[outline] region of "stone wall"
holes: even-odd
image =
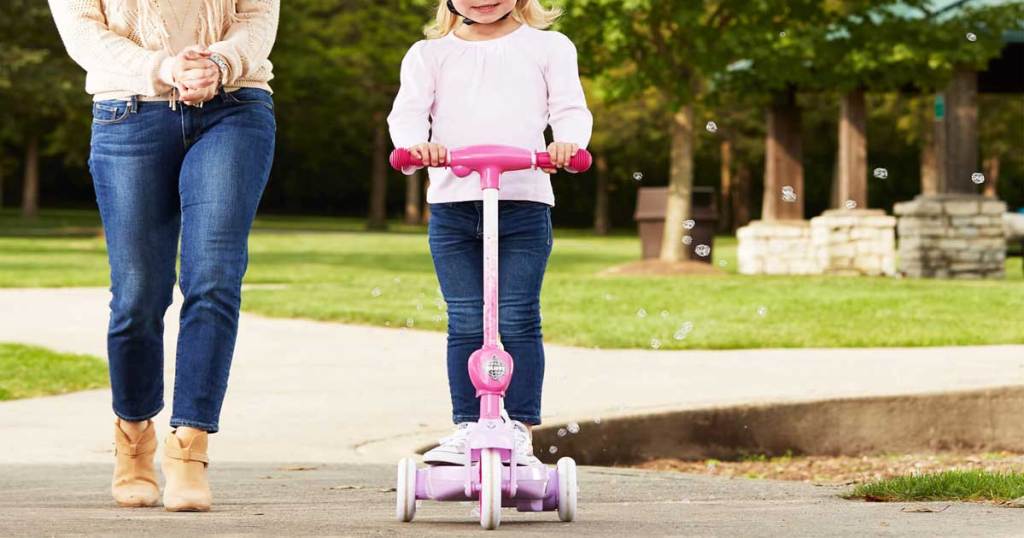
[[[811,230],[809,222],[801,220],[791,221],[754,221],[737,231],[738,245],[738,265],[740,274],[795,275],[820,274],[819,262],[811,242]]]
[[[812,247],[817,254],[820,272],[833,275],[870,276],[894,275],[896,270],[896,219],[885,214],[883,210],[862,209],[858,210],[839,209],[826,211],[822,215],[811,220],[811,231]]]
[[[906,276],[936,278],[1001,278],[1005,276],[1006,240],[1003,224],[1006,202],[978,195],[966,194],[942,194],[938,195],[920,195],[913,200],[895,205],[895,212],[898,217],[900,269]]]

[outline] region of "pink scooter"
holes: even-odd
[[[561,521],[569,522],[575,520],[578,492],[575,461],[567,457],[560,458],[555,470],[543,465],[530,466],[516,461],[515,437],[512,425],[504,411],[504,397],[513,373],[513,360],[500,343],[498,333],[498,200],[501,174],[505,172],[541,168],[554,168],[548,153],[497,145],[479,145],[451,150],[446,163],[457,177],[464,178],[476,171],[480,176],[484,203],[484,346],[470,356],[468,364],[470,378],[481,401],[480,421],[471,427],[468,437],[469,451],[464,465],[417,468],[413,458],[404,458],[398,463],[396,517],[403,522],[413,521],[418,500],[455,501],[479,501],[480,525],[490,531],[499,527],[502,507],[514,507],[521,512],[557,511]],[[406,149],[395,149],[390,158],[391,167],[409,174],[424,165]],[[567,169],[574,173],[587,171],[592,163],[592,155],[580,148]]]

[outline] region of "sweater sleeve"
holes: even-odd
[[[102,0],[49,0],[49,6],[60,35],[71,58],[90,73],[96,73],[107,79],[117,82],[118,86],[126,91],[147,96],[156,96],[170,91],[171,87],[160,80],[159,73],[161,62],[169,56],[165,51],[154,51],[143,48],[129,39],[110,30],[100,6]]]
[[[575,143],[584,148],[589,144],[593,126],[593,117],[588,108],[578,69],[576,47],[563,33],[551,32],[555,41],[549,50],[549,59],[545,75],[548,87],[548,102],[549,122],[553,131],[554,141]]]
[[[395,99],[388,121],[392,140],[396,148],[405,148],[429,141],[430,125],[430,111],[434,103],[435,93],[434,75],[428,65],[423,52],[426,42],[420,41],[412,46],[402,61],[400,80],[400,89]]]
[[[260,69],[271,53],[276,37],[280,12],[280,0],[235,0],[235,18],[222,40],[208,46],[209,50],[222,56],[228,64],[228,71],[222,74],[222,85],[231,85],[241,79],[249,77]]]

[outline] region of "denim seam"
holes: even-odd
[[[153,413],[147,413],[136,416],[130,416],[120,413],[115,407],[113,410],[116,416],[124,421],[133,422],[139,422],[151,419],[160,413],[166,405],[162,401]]]
[[[196,421],[174,418],[172,417],[170,424],[174,428],[183,426],[186,427],[191,427],[203,430],[212,433],[216,433],[219,429],[218,425]]]

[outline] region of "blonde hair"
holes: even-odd
[[[138,37],[142,45],[147,48],[158,47],[171,53],[170,35],[166,24],[153,0],[114,0],[113,12],[130,27]],[[199,0],[203,8],[200,15],[198,33],[198,44],[205,47],[220,40],[236,19],[235,0]]]
[[[560,7],[545,8],[539,0],[517,0],[512,15],[514,19],[523,24],[539,29],[545,29],[551,26],[563,13]],[[447,0],[440,0],[436,16],[436,20],[425,28],[425,35],[431,39],[441,38],[451,33],[460,22],[460,18],[454,14],[448,9]]]

